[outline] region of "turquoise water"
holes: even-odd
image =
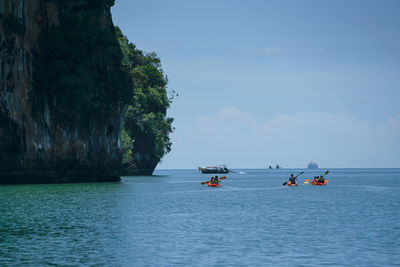
[[[168,266],[172,265],[195,266],[390,266],[400,265],[400,169],[332,169],[327,177],[331,182],[326,186],[314,186],[302,183],[297,187],[282,186],[286,176],[302,170],[241,170],[246,174],[230,174],[220,188],[212,188],[199,184],[207,177],[194,170],[156,171],[156,177],[138,177],[124,178],[118,183],[0,186],[0,266]],[[322,174],[325,170],[306,171],[302,179]]]

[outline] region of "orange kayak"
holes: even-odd
[[[291,186],[298,186],[298,183],[292,184],[290,182],[286,185]]]

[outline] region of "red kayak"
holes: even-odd
[[[316,182],[312,181],[312,183],[311,181],[312,185],[326,185],[327,183],[326,182],[322,183],[320,182]]]
[[[286,185],[291,186],[298,186],[298,183],[292,184],[290,182]]]
[[[208,186],[211,187],[221,187],[221,184],[214,184],[208,183]]]

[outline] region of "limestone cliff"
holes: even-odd
[[[123,115],[132,93],[132,81],[126,70],[121,64],[122,56],[115,34],[110,11],[114,0],[0,0],[0,183],[82,182],[89,181],[115,181],[120,179],[117,173],[121,159],[120,135]]]

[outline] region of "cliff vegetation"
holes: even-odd
[[[133,81],[134,91],[126,113],[122,132],[123,154],[123,161],[124,165],[132,165],[136,167],[138,174],[142,174],[147,175],[152,174],[157,164],[171,149],[172,144],[168,135],[173,131],[172,123],[174,118],[167,117],[167,110],[177,94],[174,91],[169,97],[167,94],[167,86],[168,80],[161,67],[161,62],[159,57],[154,53],[145,53],[137,48],[122,33],[120,29],[116,27],[117,36],[123,55],[123,65],[128,68]]]

